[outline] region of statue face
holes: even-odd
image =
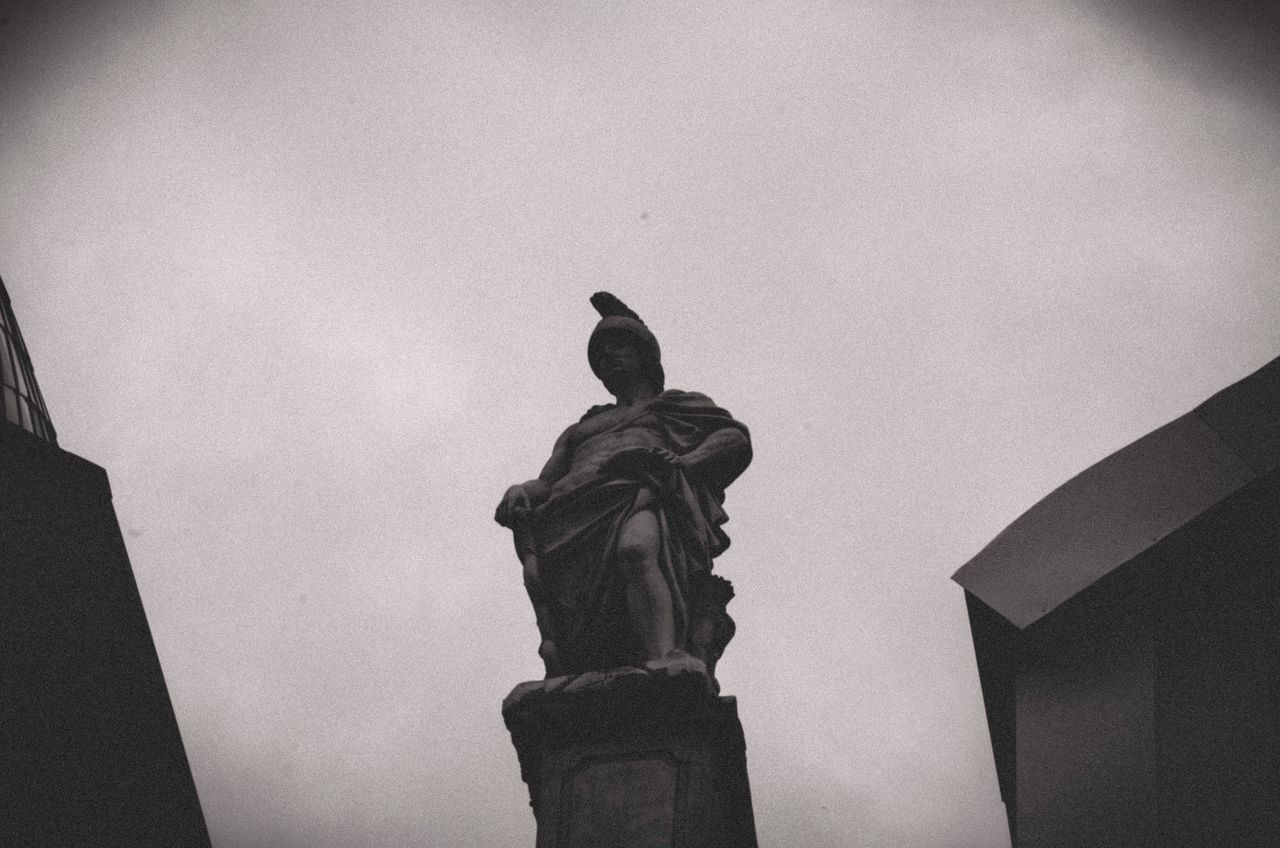
[[[625,333],[607,335],[599,341],[593,363],[594,369],[607,388],[612,391],[614,386],[642,377],[644,372],[644,362],[638,347]]]

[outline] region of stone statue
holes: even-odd
[[[729,582],[711,574],[712,560],[730,544],[721,526],[728,518],[722,508],[725,488],[746,468],[753,456],[747,428],[701,393],[665,389],[658,341],[637,315],[611,294],[600,291],[590,301],[602,317],[589,338],[588,361],[617,403],[593,407],[557,439],[552,455],[536,479],[510,487],[496,509],[495,520],[512,531],[542,640],[539,651],[549,677],[643,665],[652,670],[705,670],[714,685],[714,666],[735,628],[724,608],[734,592]]]

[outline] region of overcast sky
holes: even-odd
[[[948,576],[1014,518],[1065,479],[1280,354],[1280,118],[1248,37],[1078,0],[944,4],[913,2],[494,3],[164,2],[9,3],[0,23],[0,264],[63,447],[106,467],[215,848],[528,847],[534,824],[498,704],[514,683],[540,676],[536,631],[507,534],[491,518],[504,487],[536,475],[559,431],[606,396],[585,363],[592,291],[608,288],[637,310],[661,340],[669,386],[706,392],[752,428],[756,461],[728,492],[730,548],[716,568],[735,583],[738,632],[719,668],[725,693],[738,696],[762,846],[1001,848],[1008,845],[961,591]]]

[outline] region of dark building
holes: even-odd
[[[125,846],[129,848],[209,846],[209,838],[172,707],[114,511],[105,470],[60,449],[6,291],[0,281],[0,370],[4,413],[0,425],[0,694],[0,845],[10,848],[70,846]]]
[[[964,587],[1000,787],[1015,848],[1114,846],[1162,848],[1280,846],[1280,467],[1280,358],[1188,413],[1113,454],[1064,484],[1014,522],[954,576]]]

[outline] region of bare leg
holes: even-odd
[[[670,589],[658,566],[658,554],[660,539],[657,516],[650,510],[642,510],[629,517],[621,529],[618,544],[618,562],[626,583],[626,603],[632,626],[641,641],[645,661],[659,659],[675,649],[673,607]]]
[[[541,637],[541,641],[538,652],[544,663],[547,678],[560,674],[558,654],[554,639],[554,632],[549,605],[546,600],[538,566],[538,560],[531,533],[526,525],[521,522],[513,528],[516,551],[522,563],[524,584],[534,609],[536,623]]]

